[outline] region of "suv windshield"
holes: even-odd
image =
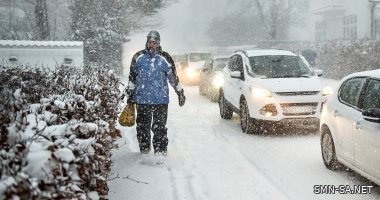
[[[222,70],[225,66],[228,60],[228,58],[216,58],[214,61],[213,65],[213,69],[217,71],[218,70]]]
[[[314,71],[298,56],[276,55],[266,55],[264,56],[259,56],[249,57],[250,64],[251,66],[251,70],[254,74],[259,76],[263,76],[267,78],[280,78],[303,77],[309,77],[314,75]]]
[[[186,55],[172,55],[172,58],[174,62],[186,62]]]
[[[209,53],[190,53],[189,56],[189,61],[192,62],[196,62],[206,60],[210,58],[211,56],[211,54]]]

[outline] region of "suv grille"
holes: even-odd
[[[277,92],[275,93],[281,96],[290,96],[305,95],[315,95],[319,93],[319,91],[301,91],[297,92]]]
[[[316,108],[318,105],[318,103],[281,103],[280,105],[282,109],[283,113],[284,116],[288,116],[303,115],[312,115],[316,113]]]

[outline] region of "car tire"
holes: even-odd
[[[257,132],[256,128],[255,120],[250,117],[249,112],[248,106],[245,100],[242,100],[240,103],[240,118],[241,128],[244,133],[248,134],[252,134],[256,132]]]
[[[339,170],[341,167],[341,165],[337,159],[336,155],[335,146],[332,136],[328,128],[324,127],[323,129],[322,127],[321,138],[321,148],[322,158],[325,165],[328,169],[333,170]]]
[[[221,118],[226,119],[231,119],[233,114],[233,111],[227,103],[227,101],[224,97],[224,95],[222,91],[221,94],[219,98],[219,106],[220,114]]]
[[[219,98],[219,96],[218,92],[212,91],[210,91],[210,98],[211,102],[217,102]]]

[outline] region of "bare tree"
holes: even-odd
[[[44,40],[48,39],[50,35],[49,28],[48,14],[47,5],[47,0],[35,0],[35,14],[36,20],[37,32],[35,36],[35,39],[40,40]]]
[[[269,1],[265,0],[241,0],[235,3],[242,5],[233,12],[230,7],[228,10],[233,13],[224,16],[216,18],[212,21],[209,27],[209,34],[213,44],[218,45],[218,44],[231,45],[246,44],[253,43],[260,40],[285,40],[289,38],[289,31],[291,27],[295,27],[301,25],[308,8],[308,4],[307,0],[273,0]]]

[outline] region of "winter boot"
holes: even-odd
[[[148,148],[141,148],[140,150],[140,154],[149,154],[150,153],[150,149]]]

